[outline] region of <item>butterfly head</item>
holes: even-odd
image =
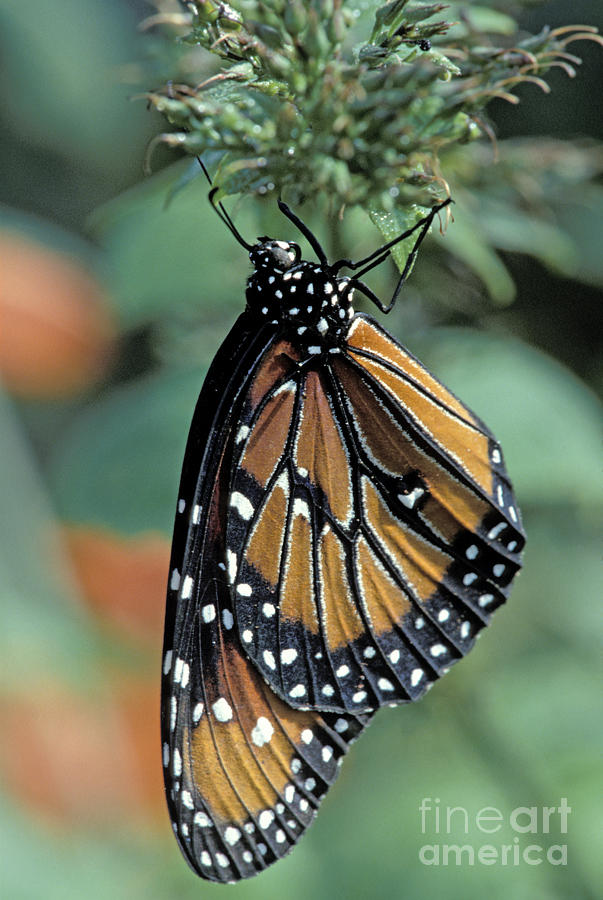
[[[275,270],[278,274],[286,271],[301,260],[301,249],[296,243],[277,240],[273,240],[267,237],[260,237],[249,253],[250,259],[256,270]]]

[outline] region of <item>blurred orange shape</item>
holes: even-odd
[[[81,262],[14,233],[0,231],[0,376],[10,390],[19,396],[42,399],[72,395],[81,391],[100,378],[106,370],[116,335],[114,323],[100,287]]]
[[[3,726],[3,741],[0,760],[4,782],[23,805],[50,822],[86,827],[120,826],[127,823],[155,825],[163,815],[161,762],[158,734],[159,678],[149,678],[148,682],[134,682],[123,673],[119,679],[108,677],[105,686],[91,685],[86,693],[71,691],[68,686],[55,683],[40,684],[35,693],[12,698],[10,704],[3,700],[0,704]],[[117,681],[120,690],[111,691]]]
[[[100,619],[127,633],[129,637],[153,643],[159,653],[161,645],[170,544],[166,538],[153,534],[130,537],[89,526],[70,526],[65,529],[66,544],[85,600]]]

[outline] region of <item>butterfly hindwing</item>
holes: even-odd
[[[257,873],[285,854],[295,845],[314,817],[320,801],[336,777],[342,756],[367,722],[367,717],[297,710],[284,703],[265,682],[243,650],[234,620],[224,541],[231,460],[240,429],[239,416],[241,385],[249,384],[252,395],[258,381],[249,382],[249,372],[261,378],[262,347],[270,344],[270,336],[253,349],[240,319],[221,351],[221,357],[207,378],[191,428],[181,484],[169,586],[162,688],[162,731],[164,776],[172,825],[182,851],[192,868],[202,877],[219,882],[233,882]]]

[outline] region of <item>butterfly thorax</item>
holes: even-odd
[[[302,260],[298,246],[292,243],[262,239],[249,253],[255,268],[247,283],[246,295],[248,308],[271,322],[277,322],[296,344],[304,347],[311,355],[318,354],[338,345],[345,338],[350,320],[354,314],[352,303],[353,290],[349,278],[337,276],[329,266]]]

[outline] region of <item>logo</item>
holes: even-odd
[[[568,818],[572,811],[566,798],[562,796],[557,806],[518,806],[507,812],[493,806],[484,806],[479,809],[471,810],[463,806],[442,806],[440,798],[424,797],[419,807],[421,834],[433,839],[419,847],[418,859],[424,866],[456,866],[495,865],[508,866],[567,865],[567,843],[554,841],[568,833]],[[498,835],[498,839],[486,839],[490,835]]]

